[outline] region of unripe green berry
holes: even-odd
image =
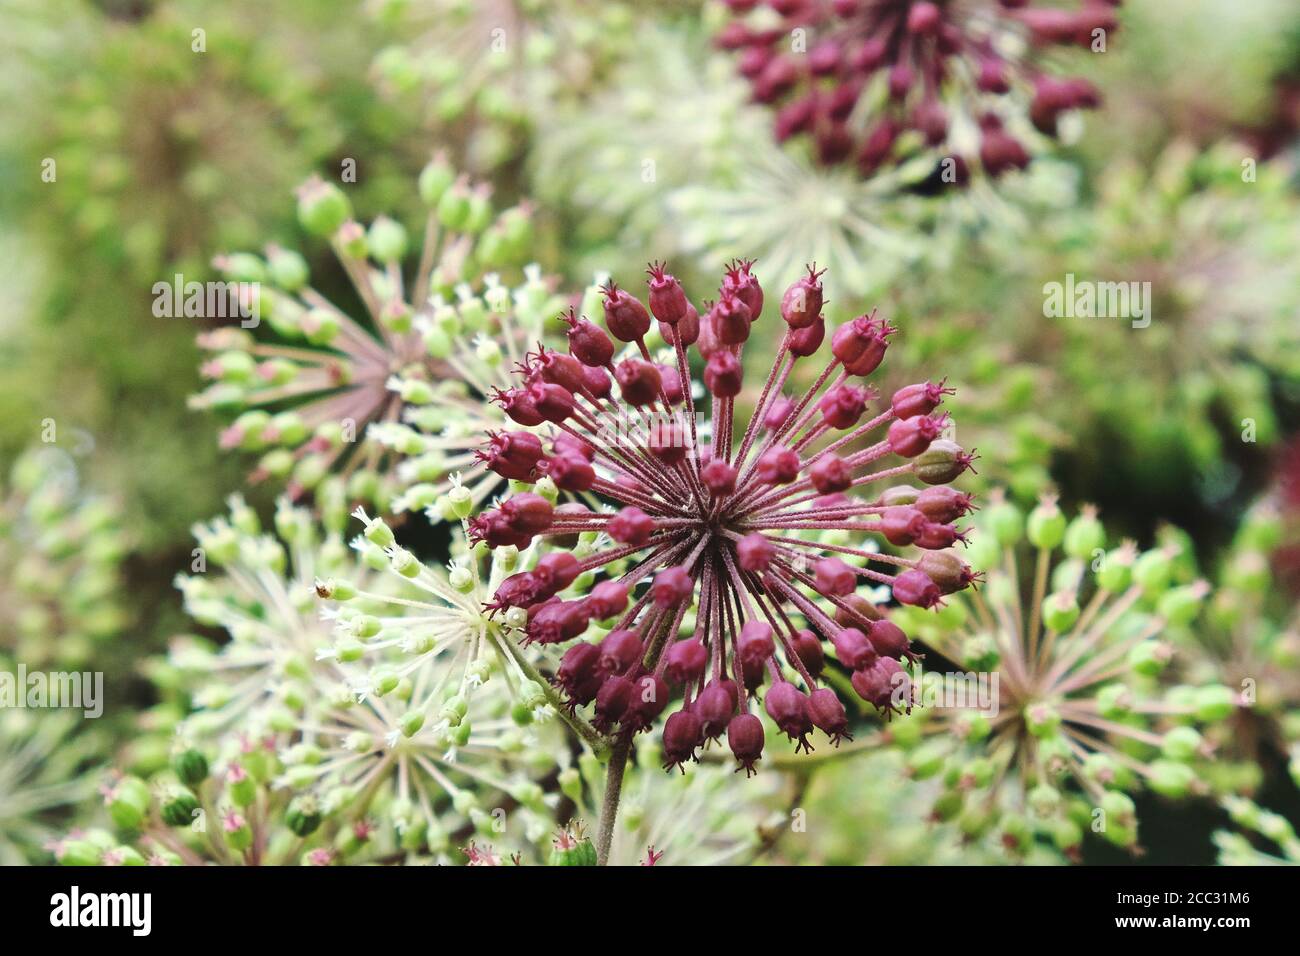
[[[1064,539],[1066,528],[1066,520],[1056,503],[1055,499],[1049,497],[1042,500],[1030,513],[1026,527],[1027,537],[1033,546],[1041,550],[1050,550],[1059,546]]]
[[[351,206],[346,196],[337,186],[325,182],[318,177],[314,177],[299,189],[298,208],[298,218],[306,231],[319,236],[331,236],[351,215]]]
[[[379,216],[372,223],[367,235],[367,240],[370,252],[374,259],[382,263],[390,263],[399,262],[406,253],[408,240],[405,228],[398,222],[386,216]]]
[[[201,751],[192,747],[185,747],[174,754],[171,761],[172,768],[182,783],[190,787],[198,786],[207,778],[209,771],[208,761]]]
[[[1196,689],[1194,706],[1197,720],[1204,722],[1217,722],[1228,718],[1235,711],[1237,704],[1237,696],[1229,687],[1221,685],[1210,685]]]
[[[199,808],[199,802],[191,791],[182,787],[175,787],[165,794],[160,802],[161,817],[166,824],[173,827],[188,826],[192,821],[195,813]]]
[[[1105,529],[1092,509],[1086,508],[1067,525],[1063,543],[1065,552],[1068,556],[1081,560],[1090,561],[1096,551],[1103,549],[1105,545]]]
[[[1164,756],[1174,761],[1188,761],[1197,756],[1203,744],[1203,740],[1201,736],[1193,727],[1181,726],[1172,729],[1166,733],[1162,741],[1161,750]]]
[[[1058,633],[1063,633],[1069,631],[1077,621],[1080,615],[1080,610],[1073,592],[1058,592],[1048,596],[1043,603],[1042,612],[1043,622],[1049,629]]]
[[[986,519],[988,528],[992,538],[1003,547],[1013,547],[1020,539],[1024,531],[1024,518],[1019,508],[1011,502],[1003,500],[990,505]]]
[[[285,821],[290,830],[299,837],[306,837],[312,834],[322,824],[322,817],[316,799],[308,793],[294,798],[289,805],[285,813]]]

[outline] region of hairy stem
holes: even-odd
[[[597,866],[607,866],[621,794],[625,768],[631,745],[631,738],[624,737],[619,739],[613,746],[607,771],[606,783],[599,822],[597,842]]]

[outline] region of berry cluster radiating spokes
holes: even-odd
[[[536,537],[575,542],[573,554],[553,550],[547,567],[512,575],[495,591],[494,608],[527,608],[526,641],[548,644],[575,641],[596,621],[610,629],[599,645],[581,640],[568,648],[554,678],[575,708],[593,703],[597,729],[627,735],[650,728],[679,693],[681,704],[662,729],[665,765],[681,765],[724,732],[740,765],[750,772],[762,753],[765,731],[753,711],[760,689],[767,715],[803,749],[815,726],[836,742],[850,733],[846,710],[834,691],[818,684],[828,640],[860,696],[887,712],[909,706],[902,658],[910,658],[909,639],[857,591],[859,584],[890,586],[896,601],[929,608],[972,582],[970,570],[950,547],[964,536],[954,522],[970,509],[968,497],[944,485],[968,467],[972,457],[942,435],[947,417],[934,412],[948,388],[928,381],[901,389],[876,410],[877,395],[858,382],[878,368],[895,329],[872,312],[842,324],[830,338],[831,357],[805,388],[792,386],[797,364],[818,352],[826,336],[820,275],[813,266],[783,293],[775,318],[764,318],[764,293],[749,261],[728,268],[716,300],[697,310],[677,280],[656,263],[649,268],[648,306],[611,281],[604,295],[605,330],[583,317],[568,316],[570,355],[541,350],[522,368],[520,385],[498,396],[508,415],[521,426],[549,426],[549,434],[519,430],[492,435],[481,457],[499,475],[527,484],[544,475],[562,491],[593,492],[609,503],[598,513],[577,502],[554,507],[547,496],[521,491],[470,521],[470,536],[492,547],[526,547]],[[742,414],[744,344],[751,335],[779,340],[773,367],[758,390],[752,415]],[[699,395],[708,397],[708,418],[699,422],[687,351],[692,346],[705,361]],[[643,340],[655,320],[674,351],[656,363]],[[582,598],[565,600],[555,596],[582,574],[594,582]],[[924,549],[920,558],[880,553],[876,540]],[[926,486],[865,490],[910,478]]]
[[[118,599],[120,567],[128,546],[116,503],[81,486],[72,457],[53,446],[31,448],[20,455],[0,484],[0,607],[0,654],[8,654],[30,665],[57,663],[82,666],[104,652],[127,625],[128,615]]]
[[[1236,695],[1217,682],[1174,685],[1168,677],[1176,636],[1196,622],[1210,587],[1202,580],[1179,584],[1173,548],[1159,547],[1142,552],[1129,540],[1107,551],[1107,535],[1094,508],[1086,506],[1069,522],[1051,494],[1026,516],[996,489],[980,514],[969,557],[988,577],[980,592],[961,596],[938,614],[921,617],[908,607],[890,614],[928,650],[929,673],[915,685],[921,707],[906,729],[909,771],[917,777],[941,779],[944,788],[931,809],[936,821],[954,821],[968,839],[995,833],[1006,850],[1019,858],[1041,838],[1075,858],[1088,831],[1120,847],[1137,849],[1138,821],[1131,793],[1146,789],[1172,799],[1203,791],[1213,745],[1199,730],[1231,715]]]
[[[200,371],[213,383],[191,404],[237,414],[221,436],[222,447],[261,454],[253,479],[286,479],[292,497],[344,482],[346,499],[397,511],[425,509],[449,489],[447,476],[469,465],[481,432],[501,419],[486,399],[492,388],[508,384],[510,368],[543,333],[543,318],[553,316],[565,303],[535,264],[523,268],[523,282],[512,289],[496,270],[511,270],[524,259],[531,238],[530,212],[524,204],[495,214],[486,186],[474,184],[436,156],[419,177],[419,194],[428,211],[415,273],[403,274],[410,243],[404,226],[382,215],[366,229],[351,216],[351,205],[342,189],[314,177],[299,189],[299,219],[310,234],[326,237],[365,311],[365,318],[354,318],[311,285],[306,259],[290,250],[270,245],[265,258],[242,252],[217,258],[216,265],[236,288],[240,304],[260,324],[265,321],[282,341],[270,341],[251,328],[224,327],[200,334],[199,343],[209,354]],[[495,480],[469,490],[480,501],[498,484]]]
[[[944,182],[964,184],[970,167],[962,149],[977,142],[979,163],[990,176],[1027,165],[1031,156],[1019,137],[1007,128],[1009,101],[1026,99],[1029,122],[1042,134],[1055,137],[1060,115],[1071,110],[1097,107],[1100,97],[1093,85],[1081,78],[1059,78],[1044,70],[1043,50],[1061,44],[1104,50],[1105,35],[1116,28],[1118,0],[1083,0],[1068,7],[1014,0],[726,0],[736,16],[717,37],[719,46],[738,52],[739,67],[760,103],[779,104],[774,133],[781,141],[800,134],[810,136],[823,163],[855,162],[865,176],[924,149],[940,156],[944,150],[953,163]]]

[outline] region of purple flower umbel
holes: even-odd
[[[538,534],[573,548],[548,555],[549,564],[511,576],[495,592],[496,607],[527,608],[526,640],[547,643],[575,642],[595,620],[612,628],[599,644],[579,641],[567,649],[554,678],[575,707],[593,705],[596,728],[630,735],[654,726],[671,702],[681,701],[663,725],[663,752],[669,768],[691,760],[702,743],[725,736],[740,765],[751,773],[763,750],[764,727],[753,711],[759,699],[772,721],[803,749],[815,727],[837,742],[850,732],[844,704],[819,682],[826,640],[862,697],[886,712],[911,705],[902,658],[911,656],[908,638],[856,590],[860,583],[892,585],[896,600],[928,608],[972,581],[970,570],[949,548],[963,533],[952,524],[970,509],[968,497],[944,486],[969,466],[970,456],[940,435],[946,417],[933,413],[949,388],[926,382],[901,389],[877,411],[877,395],[860,381],[880,365],[895,328],[873,314],[859,316],[834,330],[830,358],[806,390],[787,390],[797,362],[818,352],[826,339],[819,274],[813,269],[787,289],[777,307],[786,326],[751,416],[737,414],[743,383],[742,351],[751,334],[775,335],[776,326],[763,327],[764,293],[748,261],[728,269],[716,300],[701,313],[661,265],[650,268],[649,306],[611,282],[605,293],[605,329],[571,315],[569,356],[543,349],[529,357],[518,386],[498,398],[520,426],[548,426],[549,435],[520,431],[494,434],[482,457],[488,468],[527,484],[547,474],[562,491],[593,493],[613,505],[600,513],[576,502],[555,507],[543,495],[521,492],[471,521],[470,536],[491,546],[525,546]],[[654,361],[643,337],[656,319],[673,349],[661,364]],[[926,549],[920,559],[878,553],[874,538]],[[693,394],[687,352],[692,345],[705,359],[702,391]],[[709,395],[711,438],[696,417],[696,394]],[[556,595],[583,576],[589,582],[583,598],[563,600]],[[906,479],[922,483],[871,493],[868,487]],[[679,640],[687,612],[694,606],[694,632]],[[614,339],[631,346],[620,361]]]
[[[1027,165],[1030,152],[1004,125],[1006,103],[1020,93],[1027,102],[1030,121],[1044,135],[1055,136],[1058,117],[1068,110],[1096,107],[1101,98],[1086,79],[1054,76],[1044,69],[1042,51],[1056,45],[1092,46],[1117,26],[1115,10],[1121,0],[1080,0],[1070,8],[1020,0],[726,0],[736,16],[717,37],[718,45],[738,53],[740,71],[749,80],[756,101],[776,105],[775,135],[782,141],[799,134],[812,137],[819,159],[828,165],[855,161],[865,176],[907,157],[909,139],[931,150],[947,150],[946,182],[964,184],[971,160],[950,149],[954,113],[964,114],[979,127],[979,164],[992,176]]]

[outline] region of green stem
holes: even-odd
[[[504,646],[515,662],[531,680],[539,686],[547,700],[560,717],[591,749],[596,756],[603,759],[611,751],[608,739],[577,714],[571,712],[567,704],[551,684],[522,654],[513,641],[503,635],[498,640],[499,645]]]

